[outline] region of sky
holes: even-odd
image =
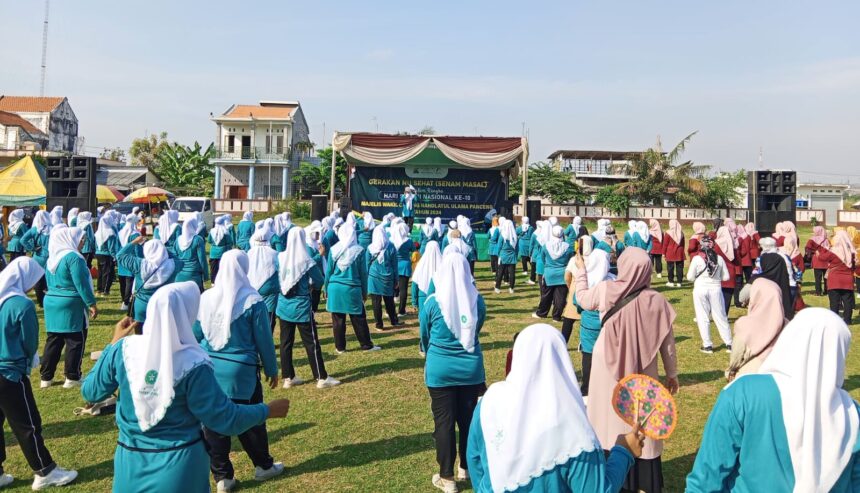
[[[720,170],[756,169],[761,149],[764,167],[798,169],[802,179],[840,183],[849,179],[860,183],[860,114],[860,2],[727,0],[716,2],[666,1],[438,1],[423,3],[400,1],[352,1],[52,0],[50,12],[46,94],[69,97],[90,154],[107,147],[128,147],[132,139],[162,130],[181,143],[212,142],[216,130],[208,115],[221,113],[234,103],[252,104],[262,100],[300,100],[317,146],[330,142],[332,131],[415,132],[429,124],[441,135],[520,136],[526,128],[532,161],[544,159],[556,149],[642,150],[661,140],[665,149],[697,130],[684,157]],[[0,94],[38,96],[44,0],[0,0],[4,49],[0,49]]]

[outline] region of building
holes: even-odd
[[[16,114],[29,122],[48,137],[47,146],[42,150],[65,153],[74,153],[78,134],[78,120],[66,97],[45,97],[11,96],[0,95],[0,111]]]
[[[115,188],[126,195],[132,191],[147,186],[162,186],[162,180],[154,173],[145,166],[132,166],[128,165],[124,162],[101,158],[97,158],[97,172],[96,174],[97,184],[102,185],[111,186]]]
[[[262,101],[257,105],[232,105],[221,115],[211,118],[217,124],[216,145],[216,157],[211,161],[215,166],[215,198],[246,200],[279,200],[289,198],[296,188],[292,182],[292,177],[303,157],[312,152],[308,125],[298,101]]]
[[[584,187],[595,189],[608,185],[613,185],[629,181],[631,177],[627,172],[631,158],[643,154],[639,152],[610,151],[588,150],[558,150],[549,155],[548,159],[555,169],[573,174],[576,182]]]
[[[30,153],[43,150],[47,147],[48,141],[48,136],[31,123],[15,113],[0,111],[0,151],[4,156],[13,157],[17,156],[19,152]]]
[[[822,184],[810,183],[804,184],[802,183],[797,185],[796,192],[796,197],[799,208],[806,208],[812,210],[825,210],[825,221],[829,226],[833,226],[837,225],[838,215],[838,211],[843,209],[844,203],[844,194],[849,190],[849,185],[841,184]]]

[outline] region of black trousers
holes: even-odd
[[[677,283],[681,283],[682,281],[684,266],[684,261],[666,261],[667,265],[668,275],[669,279],[668,282]]]
[[[735,275],[735,286],[733,294],[734,303],[736,307],[741,307],[739,296],[740,296],[740,292],[743,288],[745,284],[743,275]]]
[[[521,256],[522,268],[523,272],[529,272],[530,258],[527,256],[523,256],[522,258]]]
[[[219,269],[220,263],[220,258],[218,259],[209,259],[210,274],[210,278],[213,285]]]
[[[540,301],[536,313],[539,317],[544,318],[548,316],[552,306],[552,318],[556,321],[562,321],[561,315],[566,304],[566,300],[568,293],[568,289],[567,285],[545,286],[545,280],[542,280]]]
[[[562,319],[562,334],[564,338],[566,343],[568,343],[572,334],[572,332],[575,326],[575,320],[564,317]]]
[[[433,435],[436,447],[437,461],[440,467],[439,473],[442,478],[451,479],[454,475],[454,462],[458,454],[457,443],[459,441],[459,468],[468,469],[467,454],[466,456],[469,431],[473,413],[484,385],[474,385],[428,388],[431,399],[431,408],[434,419],[434,431]],[[455,431],[455,424],[460,433],[458,441]]]
[[[15,436],[29,466],[37,475],[44,476],[51,472],[56,466],[49,452],[45,446],[42,434],[42,423],[40,414],[38,410],[29,379],[25,376],[17,382],[10,381],[0,375],[0,429],[2,429],[4,421],[8,421],[9,427]],[[3,433],[0,433],[0,474],[3,474],[3,464],[6,459],[6,445]]]
[[[311,301],[313,312],[316,313],[319,311],[319,305],[321,300],[321,296],[322,290],[320,289],[311,289]]]
[[[0,254],[0,271],[1,271],[6,267],[7,263],[6,259],[4,255]]]
[[[111,285],[112,285],[114,278],[114,259],[109,255],[96,255],[99,270],[97,284],[97,291],[103,294],[109,294]]]
[[[582,373],[581,392],[583,396],[587,396],[589,391],[589,385],[591,373],[592,363],[592,353],[581,352],[582,362]]]
[[[349,318],[356,336],[359,342],[361,349],[365,350],[373,348],[373,343],[370,334],[365,311],[358,315],[349,314]],[[346,351],[346,314],[338,313],[331,313],[333,333],[336,350],[341,351]]]
[[[306,323],[291,322],[281,319],[279,320],[280,328],[280,346],[281,374],[283,378],[295,378],[295,371],[293,363],[293,351],[296,329],[298,329],[315,380],[325,380],[328,376],[324,363],[315,322],[312,317],[310,322]]]
[[[410,230],[410,232],[414,224],[414,216],[405,216],[407,217],[403,217],[404,222],[409,226]]]
[[[731,305],[734,292],[734,288],[727,288],[723,287],[722,289],[721,287],[723,298],[725,311],[728,316]]]
[[[654,271],[658,274],[662,274],[663,269],[662,254],[650,254]]]
[[[36,284],[34,289],[37,301],[37,303],[41,308],[43,305],[44,297],[47,290],[46,276],[43,275],[40,280]]]
[[[397,325],[399,322],[393,297],[370,294],[374,315],[376,329],[381,329],[384,327],[383,320],[382,306],[384,302],[386,312],[392,325]]]
[[[94,258],[94,254],[93,252],[89,252],[87,253],[83,253],[84,258],[86,262],[88,269],[92,269],[92,262]]]
[[[536,263],[532,261],[530,263],[529,281],[536,282]]]
[[[498,256],[496,255],[491,255],[490,258],[490,264],[492,274],[497,272],[498,264]]]
[[[496,272],[495,283],[495,288],[500,289],[503,279],[508,282],[511,289],[514,289],[515,285],[516,277],[516,273],[515,264],[500,264]]]
[[[744,284],[749,283],[750,280],[753,272],[753,266],[742,266],[743,278]]]
[[[828,291],[830,310],[837,314],[841,314],[846,324],[850,324],[852,319],[853,311],[855,305],[854,294],[852,290],[840,289],[832,289]]]
[[[398,283],[399,281],[399,298],[398,315],[406,315],[406,310],[409,292],[409,276],[399,276]]]
[[[130,302],[132,295],[132,289],[134,281],[134,278],[130,276],[118,276],[121,292],[121,297],[124,304],[128,304]]]
[[[825,281],[825,277],[826,269],[814,269],[815,290],[816,296],[821,296],[827,294],[827,290]]]
[[[203,433],[207,446],[207,450],[210,457],[210,469],[216,483],[226,478],[234,479],[234,469],[229,457],[231,446],[231,437],[220,434],[203,426]],[[266,424],[264,423],[253,427],[238,436],[242,447],[256,467],[268,469],[273,466],[273,459],[269,453],[269,447]],[[254,392],[249,400],[232,399],[235,404],[258,404],[263,402],[263,393],[259,375]]]
[[[81,379],[81,368],[88,330],[84,329],[83,331],[67,333],[48,332],[46,339],[40,370],[41,380],[46,381],[53,380],[64,345],[65,347],[64,370],[65,378],[76,381]]]
[[[468,261],[469,266],[470,270],[470,272],[474,277],[475,267],[475,261]]]

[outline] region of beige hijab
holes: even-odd
[[[729,374],[755,372],[762,361],[766,358],[788,321],[784,316],[782,300],[782,291],[776,283],[768,279],[761,277],[752,282],[748,314],[737,319],[734,326],[734,344],[729,369]],[[755,361],[754,365],[748,364]]]

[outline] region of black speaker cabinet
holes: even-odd
[[[527,200],[526,205],[526,216],[529,217],[531,224],[535,224],[535,222],[542,219],[541,212],[541,200]]]
[[[513,220],[513,209],[514,203],[510,200],[503,200],[498,204],[497,211],[500,217],[504,217],[508,219]]]
[[[56,206],[62,206],[65,214],[70,209],[76,207],[83,211],[95,211],[97,207],[96,182],[96,157],[73,156],[71,157],[51,157],[46,160],[46,203],[48,210]]]
[[[313,195],[311,198],[311,220],[321,220],[327,216],[327,211],[328,197],[324,195]]]
[[[796,221],[796,192],[797,182],[796,173],[792,171],[774,170],[758,170],[748,172],[748,206],[751,218],[763,236],[772,234],[777,223],[785,221]]]
[[[352,208],[352,201],[349,196],[345,196],[340,199],[339,203],[339,207],[340,217],[345,221]]]

